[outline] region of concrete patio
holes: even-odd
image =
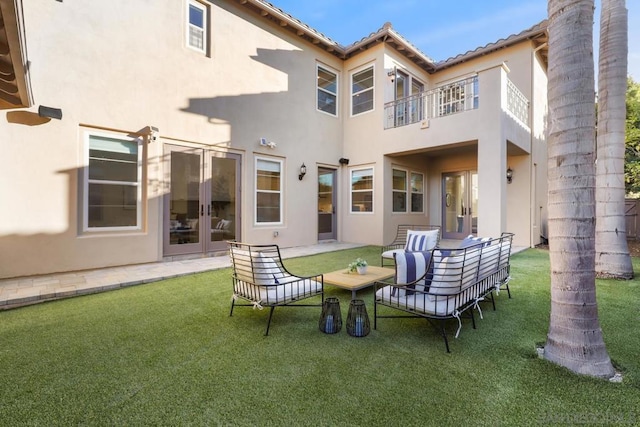
[[[113,290],[120,288],[158,281],[175,277],[230,267],[230,261],[227,255],[222,256],[204,257],[98,269],[63,273],[4,279],[0,279],[0,310],[5,310],[52,300]],[[314,245],[280,249],[283,258],[292,258],[361,247],[361,244],[337,242],[333,241]],[[455,240],[440,240],[440,247],[456,247],[459,242]],[[524,250],[524,247],[513,247],[513,253]]]

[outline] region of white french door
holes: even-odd
[[[442,183],[442,237],[446,239],[462,239],[470,234],[477,234],[478,177],[477,171],[463,171],[443,174]]]
[[[164,199],[164,255],[174,255],[226,250],[226,241],[236,239],[239,234],[240,207],[239,200],[240,156],[235,154],[170,145],[165,145],[165,180],[168,184],[168,190]]]

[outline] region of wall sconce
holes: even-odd
[[[344,165],[348,165],[349,163],[349,159],[347,158],[340,158],[339,160],[339,164]]]
[[[48,107],[40,105],[38,109],[38,116],[53,119],[61,120],[62,118],[62,110],[58,108],[56,108]]]
[[[395,69],[390,71],[387,74],[390,79],[391,83],[393,83],[395,79],[396,73]]]
[[[299,180],[302,180],[304,176],[305,176],[307,171],[306,172],[306,167],[304,163],[300,166],[300,169]]]
[[[507,183],[510,184],[512,183],[513,175],[513,170],[510,168],[508,168],[506,172],[506,175]]]

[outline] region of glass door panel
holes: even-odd
[[[237,235],[239,212],[237,192],[237,176],[239,176],[239,157],[221,153],[212,153],[210,159],[210,203],[207,210],[207,215],[211,217],[207,224],[210,226],[208,250],[221,250],[226,249],[226,240],[235,240]]]
[[[443,175],[443,193],[442,207],[443,229],[443,238],[456,239],[462,239],[468,235],[477,233],[478,178],[476,171],[465,171],[463,172],[450,173]]]
[[[319,168],[318,173],[318,240],[322,240],[337,239],[336,229],[335,182],[336,170]]]
[[[201,236],[200,209],[201,205],[200,194],[202,155],[199,150],[191,150],[180,148],[170,148],[167,156],[170,163],[170,182],[167,200],[168,221],[165,221],[165,252],[171,254],[191,253],[201,248]]]

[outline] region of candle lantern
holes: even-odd
[[[342,322],[339,299],[334,297],[329,297],[325,299],[322,307],[322,311],[319,323],[319,330],[330,335],[338,332],[342,329]]]
[[[370,330],[370,324],[368,315],[366,309],[365,301],[358,299],[353,299],[350,304],[347,320],[347,333],[352,336],[357,337],[363,337],[369,334]]]

